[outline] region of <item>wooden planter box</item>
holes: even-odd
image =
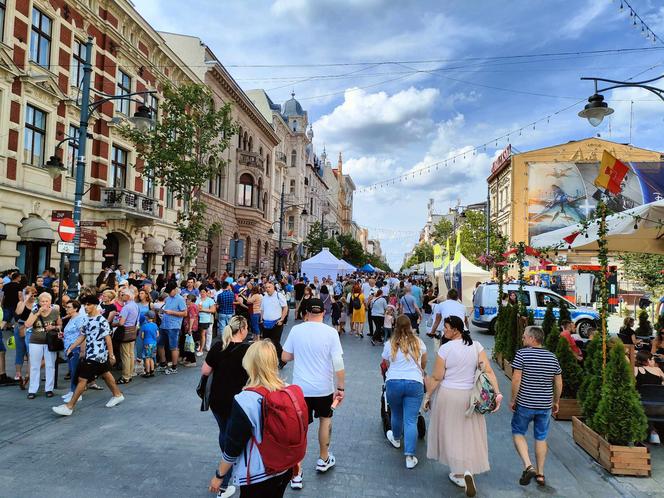
[[[652,468],[649,449],[644,446],[633,446],[635,447],[612,445],[583,423],[581,419],[573,416],[573,439],[580,446],[609,472],[614,475],[637,476],[650,477]]]
[[[503,357],[502,353],[495,353],[494,356],[495,361],[502,370],[503,367]]]
[[[577,399],[569,399],[561,398],[559,405],[559,411],[557,415],[554,415],[554,419],[559,420],[572,420],[573,417],[581,417],[582,414],[580,405]]]
[[[511,380],[512,378],[513,370],[511,366],[511,364],[508,360],[504,359],[503,362],[503,370],[506,376]]]

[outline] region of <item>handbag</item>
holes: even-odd
[[[201,398],[201,402],[200,411],[208,411],[210,407],[210,396],[213,376],[215,372],[211,372],[209,376],[202,375],[196,388],[197,395]]]
[[[475,349],[478,355],[478,360],[474,378],[475,379],[473,387],[471,391],[469,408],[466,411],[466,416],[470,417],[474,412],[483,415],[492,412],[496,407],[496,393],[485,372],[484,363],[479,361],[479,351],[475,341]]]
[[[54,332],[52,331],[46,331],[46,326],[44,322],[43,317],[39,314],[39,319],[42,326],[46,332],[47,348],[49,352],[58,352],[64,350],[64,341],[58,336],[59,330]]]
[[[116,327],[116,328],[113,334],[113,338],[115,341],[123,343],[135,341],[137,336],[137,326],[132,326],[120,325]]]

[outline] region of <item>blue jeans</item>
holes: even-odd
[[[383,327],[383,342],[387,342],[390,339],[392,331],[392,328]]]
[[[143,356],[143,339],[141,338],[141,334],[140,330],[138,330],[137,335],[137,337],[135,341],[135,358],[140,360]]]
[[[223,336],[223,330],[225,327],[229,322],[233,315],[231,314],[225,314],[219,313],[218,316],[218,332],[219,336]]]
[[[228,423],[228,419],[223,417],[217,413],[211,410],[211,411],[214,416],[219,428],[219,443],[220,449],[223,453],[225,447],[226,433]],[[224,476],[221,487],[223,488],[227,488],[229,484],[232,477],[232,467]]]
[[[541,409],[539,410],[526,408],[517,405],[511,421],[512,434],[525,436],[531,421],[533,422],[534,439],[538,441],[545,441],[547,437],[551,418],[551,409]]]
[[[80,348],[76,348],[72,353],[71,358],[68,358],[68,364],[70,376],[70,391],[74,392],[78,383],[78,368],[80,360]]]
[[[251,319],[251,329],[252,333],[256,334],[260,334],[260,328],[259,324],[260,320],[260,313],[252,313],[250,317]]]
[[[27,355],[27,348],[26,344],[25,337],[20,337],[19,330],[19,325],[15,323],[14,327],[14,331],[13,335],[14,337],[16,350],[15,353],[15,365],[20,366],[24,365],[25,358]]]
[[[391,413],[391,427],[395,439],[401,439],[403,433],[404,445],[404,456],[415,455],[416,446],[418,434],[417,427],[417,422],[419,410],[424,396],[424,388],[422,383],[414,380],[396,379],[386,381],[386,391],[387,401],[390,407]]]

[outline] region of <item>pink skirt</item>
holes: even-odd
[[[483,415],[473,413],[469,418],[465,414],[470,401],[471,390],[448,389],[440,386],[432,402],[431,413],[427,438],[427,458],[436,459],[441,463],[448,466],[451,472],[457,474],[463,474],[466,470],[476,475],[490,470],[488,455],[488,446],[485,420]]]

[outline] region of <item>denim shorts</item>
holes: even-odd
[[[535,440],[542,441],[546,440],[549,429],[551,417],[551,409],[538,410],[526,408],[517,405],[512,417],[511,424],[512,434],[525,436],[531,421],[533,422],[533,430]]]
[[[142,358],[145,359],[152,359],[155,357],[156,349],[156,344],[145,344],[143,345]]]
[[[160,334],[158,340],[158,345],[164,348],[168,342],[169,351],[178,350],[179,344],[179,339],[180,329],[160,329]]]

